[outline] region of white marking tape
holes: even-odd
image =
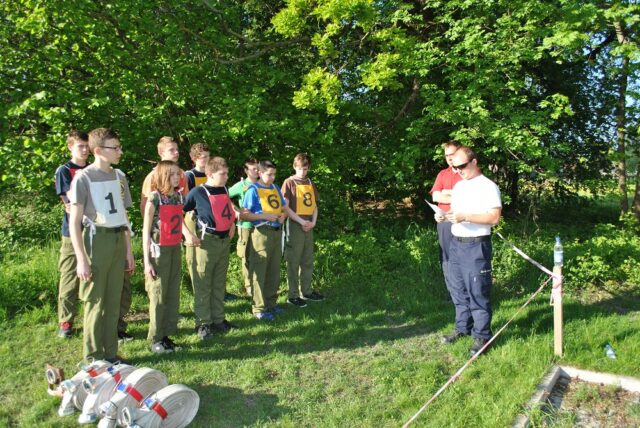
[[[412,424],[425,409],[450,385],[456,381],[467,367],[471,365],[506,328],[525,307],[529,305],[532,300],[542,291],[549,281],[553,280],[552,296],[556,289],[559,293],[560,289],[559,287],[562,282],[562,279],[533,259],[524,253],[524,252],[508,241],[499,233],[497,234],[500,238],[525,259],[550,276],[541,285],[517,311],[513,315],[489,340],[486,344],[455,373],[402,427],[405,428]]]

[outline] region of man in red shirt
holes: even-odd
[[[440,171],[433,186],[429,192],[432,196],[433,201],[438,203],[438,207],[446,213],[450,211],[450,207],[452,191],[455,184],[462,179],[458,171],[454,171],[452,167],[453,156],[461,145],[461,144],[453,140],[446,142],[442,145],[448,167]],[[440,247],[440,259],[446,286],[449,290],[448,266],[449,258],[449,247],[452,237],[451,224],[448,220],[437,223],[437,230]]]

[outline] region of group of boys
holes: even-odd
[[[288,303],[303,308],[307,301],[320,301],[325,298],[311,287],[313,267],[313,231],[318,215],[318,191],[307,175],[311,161],[307,154],[298,154],[294,160],[295,175],[286,179],[281,189],[275,184],[276,166],[270,161],[246,160],[244,167],[246,176],[227,191],[228,166],[224,158],[210,157],[208,147],[202,143],[192,146],[190,153],[194,168],[181,175],[178,191],[184,195],[185,224],[198,238],[185,242],[188,272],[192,280],[197,334],[201,340],[209,339],[217,332],[225,332],[235,327],[224,318],[225,291],[230,242],[234,234],[237,218],[238,238],[237,253],[241,258],[245,290],[253,300],[252,313],[257,319],[270,321],[284,310],[275,303],[280,280],[280,261],[284,250],[287,263]],[[85,359],[117,360],[118,341],[130,340],[124,317],[131,303],[130,277],[134,269],[130,223],[126,211],[132,203],[126,176],[116,168],[123,152],[118,135],[110,129],[98,128],[87,134],[72,130],[66,142],[72,159],[56,170],[56,191],[65,205],[59,265],[60,275],[58,307],[59,337],[71,337],[78,296],[84,303],[83,350]],[[179,156],[178,144],[171,137],[161,137],[157,147],[161,160],[177,163]],[[150,171],[143,184],[140,208],[143,213],[149,195],[154,189],[154,171]],[[94,163],[87,165],[89,151],[94,155]],[[231,204],[230,198],[238,200],[238,206]],[[173,347],[160,351],[174,351]]]

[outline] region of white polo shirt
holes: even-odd
[[[482,174],[470,180],[462,180],[455,184],[452,192],[451,207],[452,211],[473,214],[483,214],[494,208],[502,208],[500,191],[497,185]],[[452,224],[451,230],[453,235],[459,237],[475,237],[491,235],[491,225],[466,222]]]

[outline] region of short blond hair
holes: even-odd
[[[208,162],[205,168],[205,171],[206,175],[209,175],[217,172],[224,168],[228,168],[228,165],[225,159],[221,157],[212,157]]]
[[[178,144],[172,137],[166,136],[164,136],[159,139],[157,146],[158,154],[161,155],[164,150],[165,150],[167,145],[170,144],[174,144],[178,145]]]
[[[99,147],[103,147],[106,141],[112,139],[119,140],[119,137],[116,132],[108,128],[97,128],[93,130],[88,133],[89,147],[91,152],[95,154],[95,149]]]

